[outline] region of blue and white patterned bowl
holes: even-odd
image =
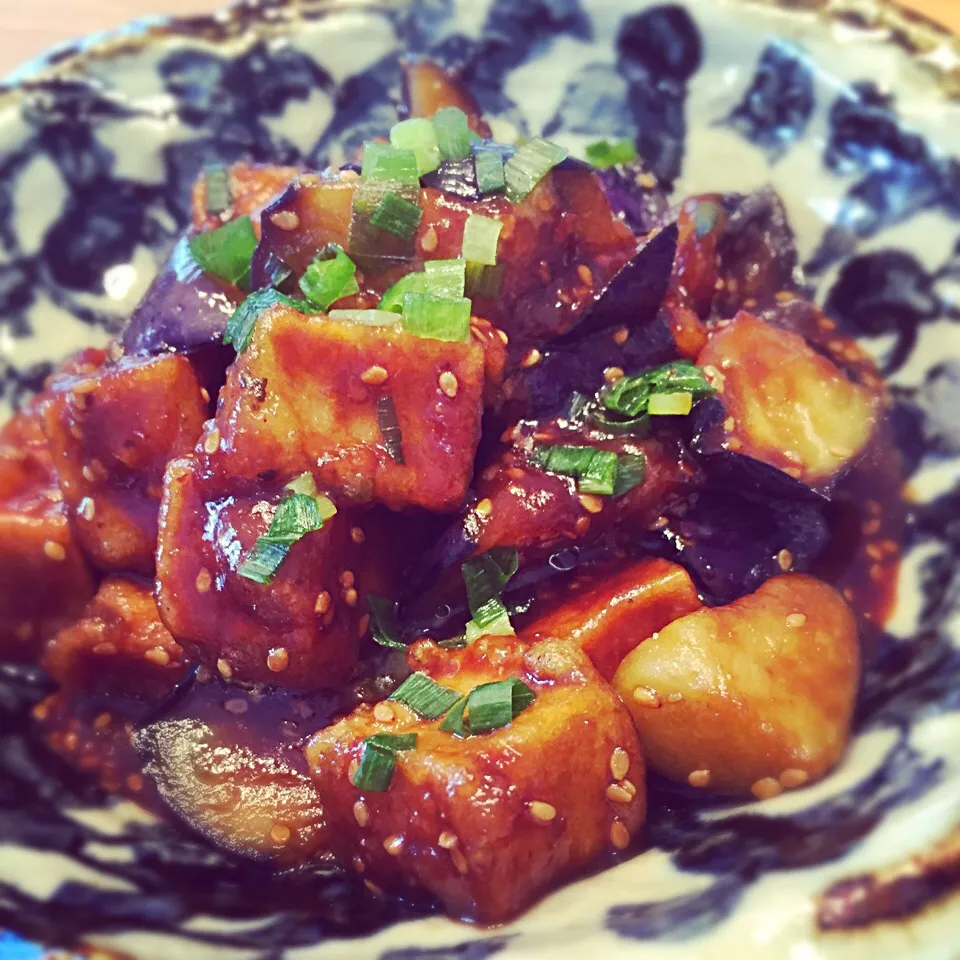
[[[34,940],[72,938],[139,958],[288,957],[484,958],[491,955],[727,958],[747,953],[760,958],[957,960],[960,955],[960,593],[956,562],[960,541],[960,162],[959,44],[881,0],[755,4],[694,0],[668,8],[637,0],[428,0],[374,4],[333,0],[266,0],[190,22],[146,21],[50,54],[0,86],[0,368],[4,403],[15,404],[39,386],[55,360],[118,331],[187,216],[189,187],[205,161],[241,159],[320,165],[391,125],[399,89],[398,56],[410,49],[460,67],[501,134],[545,131],[572,146],[636,131],[654,169],[677,180],[676,192],[747,190],[772,182],[786,200],[810,277],[837,320],[862,337],[888,371],[896,402],[891,414],[909,466],[914,508],[910,549],[888,633],[864,682],[857,737],[844,764],[826,781],[767,802],[698,809],[661,797],[653,804],[646,849],[613,869],[561,888],[509,927],[489,931],[408,910],[399,918],[373,908],[358,930],[341,880],[312,876],[287,881],[231,865],[202,842],[59,774],[32,741],[24,716],[37,690],[6,683],[0,706],[0,925]],[[0,958],[40,955],[26,941],[0,933]],[[856,927],[836,929],[838,902]]]

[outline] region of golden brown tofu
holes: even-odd
[[[676,620],[627,655],[612,682],[633,715],[651,768],[674,780],[724,793],[749,794],[764,798],[822,777],[840,758],[847,743],[859,676],[859,649],[856,619],[840,595],[830,586],[812,577],[794,574],[772,578],[752,594],[721,608],[703,609]]]
[[[517,676],[533,690],[537,699],[505,728],[463,739],[439,729],[441,720],[424,721],[403,705],[395,702],[361,707],[344,720],[316,734],[307,746],[307,758],[330,825],[330,843],[342,862],[362,871],[365,879],[384,889],[424,888],[438,898],[449,912],[491,924],[512,918],[557,881],[626,846],[639,832],[645,817],[644,765],[636,733],[623,705],[574,643],[551,641],[530,646],[513,638],[485,638],[462,651],[444,651],[431,641],[420,641],[409,650],[410,665],[463,695],[480,684]],[[358,789],[351,783],[352,766],[362,758],[364,737],[380,733],[416,733],[416,748],[398,754],[392,780],[385,793]]]
[[[743,311],[731,321],[714,332],[696,360],[699,366],[715,368],[722,378],[719,389],[728,417],[724,426],[727,447],[764,461],[813,486],[823,484],[837,474],[866,446],[880,418],[880,397],[849,380],[833,363],[812,349],[800,336],[785,329],[777,329]]]
[[[198,229],[206,231],[220,226],[229,219],[244,215],[251,215],[258,221],[260,210],[297,176],[297,168],[273,165],[259,165],[240,162],[229,167],[227,172],[231,204],[223,214],[208,213],[207,198],[207,182],[205,176],[198,177],[192,192],[192,206],[193,224]]]
[[[370,587],[359,563],[368,552],[351,537],[351,519],[342,511],[293,545],[271,584],[261,584],[240,575],[237,570],[252,551],[258,537],[267,532],[275,507],[285,495],[281,484],[227,483],[207,475],[194,457],[172,461],[167,472],[161,516],[157,566],[157,599],[163,621],[190,655],[230,679],[267,682],[300,689],[328,685],[345,679],[356,662],[359,638],[365,632],[363,595]]]
[[[162,701],[185,673],[184,652],[160,621],[151,585],[113,576],[104,581],[78,621],[60,631],[48,644],[40,663],[62,689],[91,694],[114,694],[154,703]]]
[[[483,117],[481,109],[469,91],[460,84],[456,75],[433,62],[421,59],[410,59],[403,64],[407,110],[409,116],[431,118],[442,108],[455,107],[467,114],[469,127],[481,136],[489,138],[491,134],[490,129]]]
[[[166,461],[189,451],[200,436],[207,407],[190,361],[182,355],[168,355],[160,357],[122,359],[93,373],[58,377],[44,408],[44,426],[66,506],[70,512],[77,539],[95,566],[106,571],[128,571],[152,575],[157,535],[157,518]]]
[[[583,588],[564,593],[558,604],[523,628],[522,637],[530,642],[548,639],[569,640],[578,644],[605,678],[610,679],[625,656],[638,645],[674,620],[699,608],[701,604],[697,591],[690,577],[682,567],[663,559],[653,558],[631,563]]]
[[[46,639],[80,614],[95,588],[95,581],[84,556],[74,540],[42,426],[39,401],[33,401],[7,423],[0,434],[0,659],[32,661]]]
[[[292,749],[271,754],[259,752],[231,740],[228,735],[197,719],[176,719],[152,724],[136,735],[134,743],[141,755],[147,758],[143,773],[152,778],[165,802],[194,829],[230,852],[257,860],[270,860],[281,866],[296,866],[323,858],[326,845],[326,823],[317,793],[306,771],[299,748],[295,759]]]
[[[396,326],[378,327],[305,315],[277,306],[260,317],[250,345],[230,370],[215,422],[221,439],[216,458],[217,467],[230,475],[253,478],[269,470],[286,479],[313,470],[319,485],[360,501],[376,500],[396,509],[414,505],[437,511],[454,510],[462,504],[473,470],[473,463],[480,434],[484,380],[484,350],[475,342],[451,343],[414,336]],[[399,428],[399,443],[389,443],[380,426],[384,405],[392,402]]]

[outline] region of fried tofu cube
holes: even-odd
[[[585,652],[602,675],[609,680],[623,659],[630,651],[673,621],[699,608],[701,604],[697,591],[688,573],[680,566],[659,557],[631,563],[579,590],[566,591],[557,605],[524,627],[522,637],[532,642],[551,638],[573,641]]]
[[[728,415],[724,426],[727,447],[773,465],[814,487],[828,482],[860,453],[873,435],[881,414],[880,396],[848,379],[832,362],[814,350],[802,337],[788,330],[776,328],[742,311],[727,325],[712,333],[696,364],[716,370],[721,378],[720,395]]]
[[[636,733],[623,705],[574,643],[551,641],[530,646],[513,638],[484,638],[462,651],[444,651],[431,641],[420,641],[409,650],[411,665],[464,696],[480,684],[517,676],[534,692],[537,700],[503,728],[463,739],[440,729],[441,720],[424,720],[396,701],[362,706],[342,721],[317,733],[307,745],[307,757],[330,827],[331,848],[345,864],[363,872],[364,879],[387,890],[424,889],[438,898],[448,912],[488,923],[507,921],[558,881],[627,846],[641,828],[645,814],[644,765]],[[350,778],[363,754],[365,737],[378,733],[416,733],[416,747],[398,754],[390,786],[384,793],[356,788]]]
[[[112,694],[137,698],[149,703],[159,703],[185,674],[184,652],[160,620],[153,594],[153,585],[112,576],[104,581],[78,621],[60,631],[47,645],[40,664],[63,689],[90,694]]]
[[[34,401],[7,423],[0,433],[0,659],[32,660],[46,639],[80,614],[95,589],[94,577],[72,533],[43,430],[39,402]]]
[[[476,342],[446,342],[414,336],[398,327],[372,327],[353,322],[310,317],[279,305],[260,316],[251,343],[232,366],[215,421],[220,436],[219,467],[231,475],[253,478],[267,471],[286,478],[313,470],[319,485],[360,501],[376,500],[394,509],[418,505],[434,511],[451,511],[462,505],[471,476],[480,435],[484,378],[484,351]],[[394,410],[400,435],[392,437],[381,427]]]
[[[152,576],[157,535],[157,521],[164,470],[169,459],[187,453],[198,440],[206,414],[206,404],[190,360],[180,355],[167,355],[155,358],[129,358],[103,367],[97,372],[57,378],[46,403],[44,425],[64,499],[72,519],[77,539],[95,566],[104,571],[130,571]]]
[[[856,618],[840,595],[830,586],[807,575],[791,574],[770,579],[754,593],[723,607],[700,610],[674,621],[628,654],[612,682],[632,713],[651,767],[670,779],[725,793],[766,797],[820,778],[837,763],[846,747],[859,680],[859,648]]]
[[[285,495],[282,485],[240,481],[233,485],[207,476],[194,457],[172,461],[167,472],[161,515],[157,568],[157,599],[163,621],[189,654],[229,679],[264,682],[300,689],[323,686],[342,681],[354,667],[365,608],[360,596],[367,588],[359,563],[364,548],[351,538],[351,520],[343,511],[325,521],[322,529],[308,534],[294,544],[269,585],[240,576],[238,569],[254,548],[258,537],[267,532],[275,508]]]

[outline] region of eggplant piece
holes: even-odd
[[[239,290],[226,285],[201,269],[190,251],[188,234],[178,241],[169,258],[135,310],[119,338],[125,354],[152,354],[188,350],[221,341],[228,321],[243,296]]]
[[[461,199],[471,201],[480,201],[483,197],[478,186],[475,160],[472,155],[462,160],[448,160],[443,162],[437,170],[427,174],[420,178],[423,186],[435,189],[444,193],[453,195]]]
[[[597,173],[613,210],[637,235],[650,234],[664,218],[669,207],[668,193],[652,173],[640,161],[632,164],[615,166]]]
[[[540,418],[558,414],[574,391],[592,395],[604,384],[604,369],[618,367],[629,372],[669,361],[677,357],[673,334],[658,313],[671,278],[678,234],[677,224],[670,224],[649,240],[595,298],[593,305],[582,321],[568,334],[554,340],[539,362],[520,368],[508,378],[505,393],[510,398],[507,408],[512,418]],[[621,344],[622,330],[629,332]]]

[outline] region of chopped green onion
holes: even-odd
[[[334,503],[326,496],[321,495],[315,497],[321,518],[325,521],[336,515],[338,511]]]
[[[312,473],[308,472],[304,472],[285,485],[284,489],[290,493],[301,494],[316,498],[318,492],[315,479]]]
[[[382,646],[397,649],[406,649],[407,645],[399,639],[399,627],[397,621],[396,603],[384,597],[371,594],[366,597],[367,606],[371,616],[373,628],[372,634],[375,642]]]
[[[528,685],[517,677],[479,685],[452,707],[438,729],[463,737],[473,736],[503,728],[509,724],[523,711],[536,701],[535,695]]]
[[[638,375],[624,377],[601,391],[599,397],[604,407],[624,416],[635,417],[646,412],[651,398],[654,394],[688,393],[694,400],[715,393],[702,369],[686,359],[668,363]]]
[[[245,288],[248,286],[252,258],[258,244],[258,240],[250,216],[243,216],[231,221],[216,229],[193,236],[189,243],[191,252],[201,268],[231,284]]]
[[[433,260],[424,262],[424,276],[426,287],[426,292],[436,296],[454,299],[464,298],[466,270],[466,261],[460,258],[452,260]]]
[[[594,457],[597,452],[595,448],[588,446],[556,445],[539,447],[535,451],[535,458],[539,466],[548,472],[580,478],[586,474]]]
[[[386,792],[390,786],[395,768],[397,753],[414,749],[417,742],[417,734],[400,735],[396,734],[379,733],[365,739],[363,752],[356,772],[353,778],[353,785],[359,789],[371,792]]]
[[[468,261],[466,271],[466,293],[472,298],[496,299],[500,294],[504,272],[503,265],[490,266]]]
[[[371,141],[366,141],[363,148],[362,177],[365,181],[394,182],[419,187],[419,176],[416,156],[413,151]]]
[[[494,266],[497,262],[497,250],[499,237],[503,226],[501,221],[472,213],[467,219],[464,228],[462,250],[463,259],[469,262]]]
[[[466,625],[466,639],[469,644],[482,635],[513,635],[514,631],[506,608],[501,599],[503,589],[519,567],[519,558],[516,548],[497,548],[465,562],[461,568],[472,618]]]
[[[232,194],[230,182],[230,176],[226,165],[219,163],[213,163],[205,166],[205,190],[206,212],[211,215],[219,215],[224,213],[232,206]]]
[[[377,209],[372,216],[370,221],[372,225],[402,239],[411,239],[416,233],[423,215],[423,211],[420,206],[403,198],[392,192],[388,192],[384,195]]]
[[[440,731],[452,733],[460,737],[467,737],[470,735],[469,730],[465,717],[465,712],[467,705],[468,697],[463,697],[449,710],[439,726]]]
[[[463,160],[471,155],[471,144],[476,136],[469,128],[467,115],[457,107],[446,107],[437,111],[433,118],[433,123],[441,153],[444,160]]]
[[[418,174],[422,176],[435,170],[439,167],[442,157],[436,130],[432,121],[425,118],[411,118],[393,125],[390,134],[391,145],[398,149],[413,152],[416,159]]]
[[[592,143],[586,147],[586,158],[593,166],[599,169],[606,169],[621,164],[627,164],[636,160],[638,155],[636,147],[633,141],[628,139],[623,139],[613,142],[603,140]]]
[[[460,342],[469,340],[470,330],[471,301],[464,298],[453,299],[418,293],[408,293],[404,295],[403,318],[403,325],[406,330],[416,336],[450,342]]]
[[[535,696],[532,690],[521,680],[515,678],[480,685],[469,694],[467,708],[471,735],[476,735],[505,727],[520,713],[535,702]]]
[[[305,301],[294,300],[274,289],[267,288],[257,291],[247,296],[234,312],[227,323],[223,339],[224,344],[234,346],[238,354],[243,353],[251,341],[257,320],[265,312],[281,303],[306,314],[311,306]]]
[[[586,413],[586,420],[592,426],[612,434],[623,435],[629,435],[636,438],[648,436],[652,429],[652,423],[650,417],[645,414],[636,417],[625,419],[617,419],[609,417],[603,409],[592,401]]]
[[[376,327],[394,325],[400,321],[396,313],[379,309],[355,310],[333,310],[328,311],[328,317],[332,320],[348,321],[363,325]]]
[[[498,150],[488,149],[474,149],[477,181],[478,188],[481,194],[489,194],[503,189],[505,185],[505,179],[504,160],[502,155]]]
[[[663,415],[685,415],[690,413],[693,405],[693,396],[689,393],[680,392],[676,393],[656,393],[651,396],[648,402],[647,412],[652,416]]]
[[[438,642],[437,645],[444,649],[464,649],[468,644],[465,634],[461,634]]]
[[[237,571],[240,576],[265,585],[271,583],[277,571],[289,552],[290,547],[309,533],[322,529],[324,521],[316,498],[300,493],[291,493],[277,506],[267,534],[258,538],[252,553],[240,566]]]
[[[335,247],[334,257],[330,258],[327,251],[322,252],[307,268],[300,280],[300,288],[309,301],[325,312],[336,300],[358,293],[359,289],[355,276],[357,268],[353,261],[339,247]]]
[[[424,672],[414,672],[393,693],[388,699],[406,704],[420,716],[426,719],[436,719],[444,714],[460,700],[460,694],[436,682]]]
[[[613,495],[618,477],[619,462],[617,454],[611,451],[597,450],[594,454],[586,470],[582,475],[578,484],[579,491],[583,493],[606,495]]]
[[[416,252],[413,236],[399,237],[375,225],[372,221],[379,213],[387,195],[394,194],[411,205],[419,208],[420,192],[419,187],[398,181],[362,181],[353,194],[349,240],[349,253],[355,258],[367,257],[373,259],[380,269],[386,259],[412,260]]]
[[[564,148],[540,138],[534,138],[523,145],[505,162],[505,186],[507,198],[514,203],[519,203],[530,193],[550,170],[566,158],[567,152]]]
[[[377,398],[376,405],[377,420],[384,446],[391,458],[399,465],[405,465],[405,460],[402,443],[402,435],[393,398],[389,395],[382,395]]]
[[[423,293],[427,292],[426,278],[424,272],[411,272],[402,277],[386,290],[378,306],[378,311],[389,311],[400,315],[403,311],[403,298],[408,293]]]
[[[646,474],[646,457],[641,453],[634,454],[620,454],[618,464],[618,471],[613,496],[620,497],[644,482]]]
[[[515,630],[510,619],[510,612],[500,599],[494,599],[486,606],[481,617],[470,620],[465,626],[464,640],[466,645],[470,645],[483,636],[515,636]]]

